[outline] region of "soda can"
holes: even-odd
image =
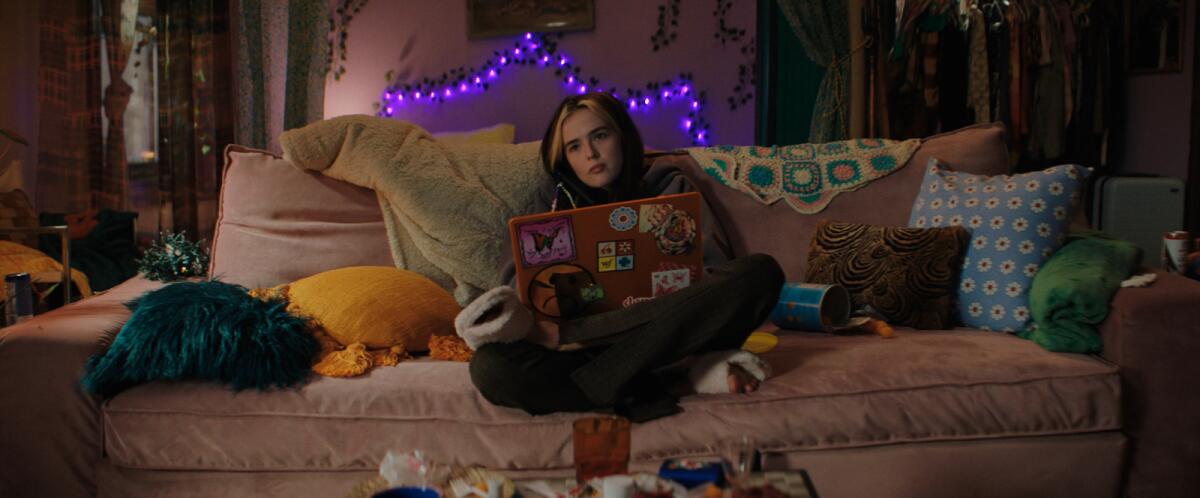
[[[6,325],[11,325],[28,319],[33,316],[33,305],[31,279],[28,273],[21,272],[6,275],[5,280],[7,295],[7,299],[5,303],[6,319]]]
[[[1161,264],[1164,270],[1173,273],[1182,273],[1185,266],[1187,254],[1190,252],[1190,244],[1191,238],[1189,232],[1185,231],[1171,231],[1164,233],[1161,259]]]

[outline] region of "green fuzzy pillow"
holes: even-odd
[[[202,380],[225,384],[236,390],[251,388],[290,387],[305,382],[311,373],[311,365],[319,349],[318,343],[308,331],[306,319],[287,314],[285,301],[279,300],[264,301],[250,296],[246,288],[217,281],[175,283],[148,293],[127,304],[133,313],[107,351],[90,358],[81,384],[86,391],[109,398],[130,387],[150,381]]]

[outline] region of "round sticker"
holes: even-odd
[[[694,218],[684,210],[676,210],[669,213],[661,224],[657,225],[654,229],[654,234],[657,247],[663,253],[669,255],[687,254],[691,249],[697,233],[697,225]]]
[[[609,220],[610,227],[618,231],[628,231],[637,225],[637,215],[636,211],[629,207],[625,206],[621,206],[613,210],[610,215]]]

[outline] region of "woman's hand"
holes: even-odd
[[[557,349],[559,345],[559,327],[557,323],[542,319],[537,319],[535,325],[526,338],[526,341],[539,345],[548,349]]]

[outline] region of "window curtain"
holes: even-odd
[[[328,31],[330,24],[329,3],[323,0],[234,0],[237,53],[234,66],[238,99],[236,135],[236,143],[279,153],[278,135],[285,130],[303,126],[323,118],[324,88],[329,59]]]
[[[128,169],[125,146],[124,117],[133,89],[123,78],[134,36],[134,22],[138,8],[137,0],[77,0],[41,3],[39,13],[39,69],[38,100],[40,109],[37,199],[42,211],[70,212],[105,208],[119,210],[128,209]],[[109,76],[105,85],[104,68]]]
[[[123,78],[134,37],[134,28],[139,0],[101,0],[100,7],[101,35],[108,67],[109,81],[104,90],[102,103],[104,116],[107,120],[107,129],[105,134],[103,159],[99,164],[98,170],[93,170],[92,177],[93,207],[120,210],[128,210],[129,202],[127,193],[129,180],[125,138],[125,114],[134,88]]]
[[[192,238],[211,238],[220,172],[220,149],[232,140],[229,40],[227,3],[211,0],[72,0],[41,3],[39,14],[39,159],[37,177],[37,197],[40,211],[71,213],[93,209],[138,210],[141,217],[151,217],[152,231],[187,231]],[[140,169],[149,164],[153,176],[150,191],[131,192],[130,167],[126,141],[128,134],[158,137],[148,146],[157,150],[139,151]],[[144,65],[135,72],[143,78],[155,78],[156,86],[132,86],[127,69],[136,42],[144,50],[154,51],[157,75]],[[145,87],[158,92],[149,105],[157,107],[157,121],[132,123],[127,115],[131,100]],[[154,19],[151,39],[139,38],[136,25],[138,17]],[[130,198],[132,194],[157,196],[147,212]]]
[[[224,146],[233,141],[233,107],[228,3],[210,0],[160,0],[157,7],[158,42],[158,162],[159,226],[162,231],[185,232],[189,239],[211,241],[215,220]]]
[[[818,91],[812,117],[809,142],[823,142],[844,139],[850,136],[850,116],[851,100],[850,82],[851,70],[850,61],[852,56],[850,30],[847,16],[848,0],[777,0],[780,10],[800,42],[808,58],[826,70]]]
[[[101,117],[101,25],[93,14],[93,3],[89,0],[64,0],[52,2],[41,2],[39,8],[39,44],[38,99],[39,111],[38,168],[36,176],[36,202],[41,211],[71,212],[86,210],[94,205],[93,186],[104,184],[104,148]]]

